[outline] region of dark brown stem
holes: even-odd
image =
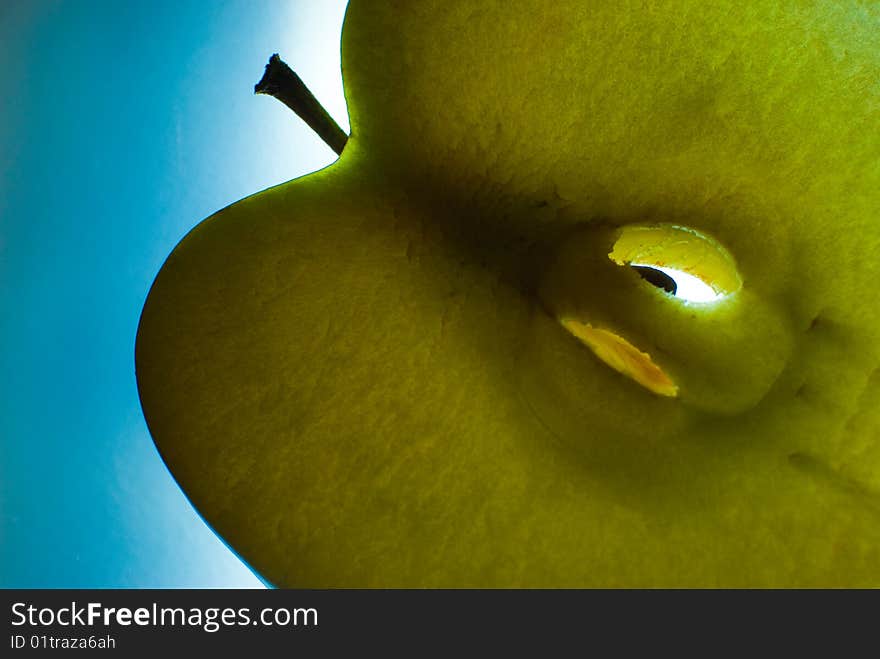
[[[272,96],[284,103],[311,127],[336,154],[341,154],[348,137],[307,88],[300,78],[277,54],[273,54],[266,66],[263,76],[253,89],[256,94],[264,94]]]

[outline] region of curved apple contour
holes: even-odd
[[[268,580],[284,586],[693,586],[880,585],[880,410],[878,270],[880,247],[880,156],[877,10],[855,3],[826,2],[786,12],[767,1],[713,9],[698,1],[642,9],[643,4],[502,2],[351,3],[343,32],[343,63],[353,134],[340,160],[328,169],[245,199],[200,224],[177,246],[158,276],[144,308],[137,343],[138,383],[151,433],[175,477],[210,524]],[[684,305],[609,257],[624,227],[684,226],[716,240],[733,258],[741,287],[715,305]],[[560,322],[565,318],[607,329],[647,354],[677,386],[676,397],[658,395],[604,363]]]

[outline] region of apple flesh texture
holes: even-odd
[[[330,168],[238,202],[195,228],[169,256],[145,304],[137,341],[138,382],[146,418],[161,453],[188,496],[217,532],[269,581],[282,586],[880,586],[880,392],[876,255],[880,252],[880,158],[877,11],[831,3],[786,11],[766,2],[712,9],[699,2],[663,5],[532,3],[351,3],[343,32],[343,67],[353,131],[342,157]],[[607,259],[616,226],[672,221],[713,235],[735,256],[744,288],[721,307],[686,307]],[[602,364],[556,321],[563,312],[601,321],[651,354],[682,386],[679,399],[659,398]]]

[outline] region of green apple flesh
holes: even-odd
[[[865,3],[457,2],[351,2],[343,31],[343,70],[353,133],[340,159],[330,168],[239,201],[200,224],[176,247],[156,279],[144,308],[137,340],[137,379],[150,432],[176,479],[213,528],[271,583],[296,587],[880,586],[880,174],[880,9]],[[665,294],[610,258],[624,227],[684,226],[717,241],[731,256],[738,288],[716,304],[694,305]],[[675,384],[675,395],[659,395],[600,360],[566,328],[565,319],[607,330],[646,354]]]

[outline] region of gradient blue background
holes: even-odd
[[[261,587],[261,582],[217,538],[188,503],[157,454],[143,420],[136,391],[133,350],[139,313],[152,280],[170,250],[197,222],[238,198],[328,165],[336,156],[275,99],[251,94],[270,53],[277,51],[293,66],[344,129],[348,130],[339,66],[339,38],[345,2],[338,0],[291,2],[1,1],[0,8],[0,342],[0,587]]]

